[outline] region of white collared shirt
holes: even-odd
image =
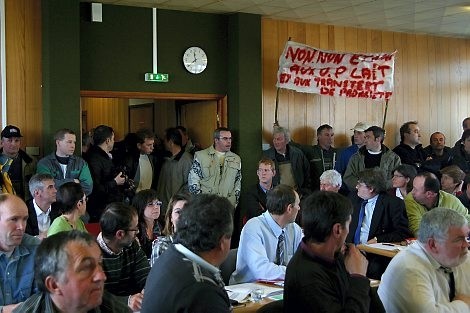
[[[42,210],[37,204],[35,200],[36,199],[33,199],[33,203],[35,210],[37,218],[39,231],[40,233],[47,232],[50,226],[51,222],[50,217],[51,207],[50,205],[46,212],[42,211]]]

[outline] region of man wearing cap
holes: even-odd
[[[358,182],[359,174],[362,171],[367,168],[380,168],[383,172],[387,181],[387,189],[391,188],[391,180],[394,169],[401,164],[400,157],[383,144],[385,134],[385,130],[377,126],[372,126],[365,130],[365,137],[364,146],[359,149],[351,158],[346,169],[343,179],[350,190],[354,190]]]
[[[12,125],[8,125],[2,130],[1,135],[2,148],[0,150],[1,157],[6,157],[12,160],[11,164],[8,170],[8,175],[11,181],[14,190],[17,195],[25,200],[32,198],[28,191],[28,183],[30,178],[36,171],[36,161],[23,150],[20,148],[22,135],[19,128]]]
[[[345,149],[341,152],[335,165],[335,170],[339,172],[343,176],[346,170],[349,161],[352,155],[356,153],[364,144],[365,140],[365,130],[371,126],[365,122],[359,122],[350,130],[354,130],[353,140],[353,144]]]

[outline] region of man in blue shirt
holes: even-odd
[[[19,197],[9,194],[0,194],[0,275],[1,279],[0,308],[3,313],[10,312],[20,303],[36,292],[34,277],[34,258],[36,249],[40,242],[40,240],[25,233],[26,224],[28,217],[28,210],[25,203]]]
[[[356,153],[365,143],[365,130],[372,126],[365,122],[359,122],[350,130],[354,130],[353,140],[353,144],[345,149],[340,153],[337,161],[335,164],[335,169],[342,175],[344,175],[349,161],[352,155]]]
[[[301,240],[302,236],[301,228],[294,222],[298,213],[300,208],[299,204],[300,202],[299,196],[292,187],[280,184],[267,193],[267,211],[260,215],[251,219],[247,222],[242,230],[237,255],[236,269],[230,280],[230,284],[237,283],[251,282],[258,280],[283,280],[285,276],[286,266],[292,256],[296,250]]]

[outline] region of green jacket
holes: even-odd
[[[411,231],[414,235],[416,237],[423,214],[429,211],[426,207],[416,202],[411,193],[409,193],[404,199],[409,222],[409,227]],[[462,204],[458,198],[453,195],[441,190],[439,192],[439,197],[437,205],[434,207],[442,207],[451,209],[456,211],[460,213],[466,217],[470,223],[470,216],[466,207]]]
[[[54,177],[55,186],[57,189],[63,184],[67,182],[73,182],[75,178],[79,180],[83,190],[86,195],[90,195],[93,189],[93,182],[88,165],[84,159],[78,156],[72,155],[69,160],[66,172],[65,177],[59,162],[55,156],[55,152],[46,156],[40,160],[37,165],[37,173],[42,173],[49,174]]]
[[[358,174],[366,168],[364,162],[366,149],[363,145],[350,159],[344,175],[343,180],[350,190],[355,190],[358,180]],[[382,150],[383,152],[380,163],[380,168],[384,173],[386,180],[386,185],[388,189],[392,187],[391,180],[393,173],[394,169],[402,164],[399,156],[391,150],[384,145],[382,145]]]

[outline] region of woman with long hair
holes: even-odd
[[[153,265],[155,261],[173,242],[173,234],[177,231],[176,226],[179,216],[185,205],[189,200],[189,196],[185,194],[175,194],[170,200],[167,211],[165,217],[165,226],[163,232],[163,236],[159,237],[153,242],[152,247],[151,260],[150,264]]]
[[[132,204],[138,213],[138,224],[139,232],[137,236],[141,247],[147,256],[147,258],[150,258],[152,243],[157,237],[161,235],[161,228],[158,222],[162,203],[158,198],[156,191],[151,189],[146,189],[138,192],[133,199]]]

